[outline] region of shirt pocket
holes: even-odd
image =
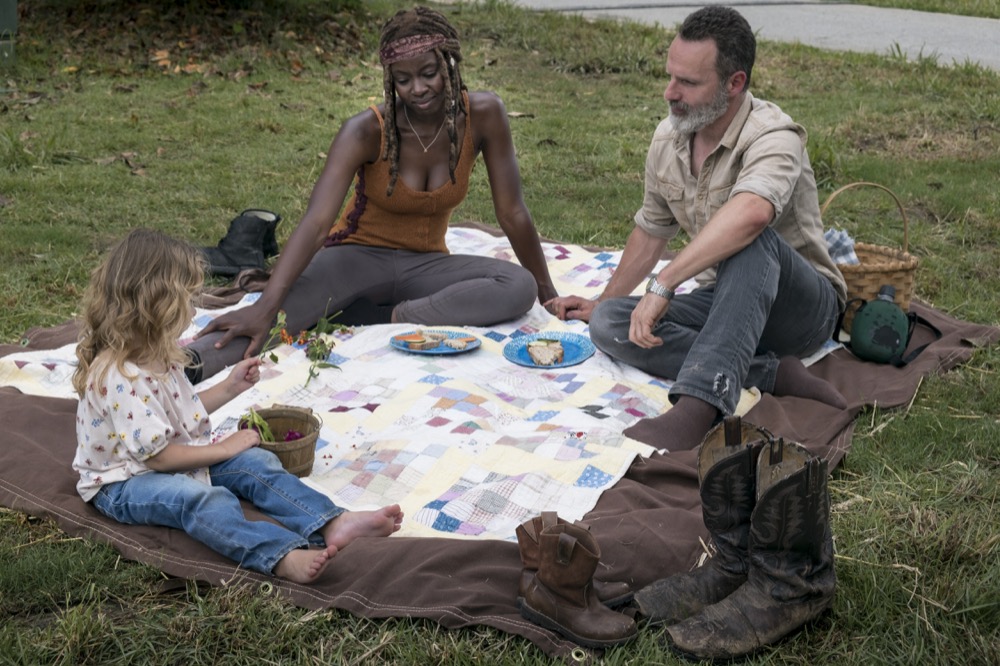
[[[732,185],[716,186],[709,189],[707,200],[713,212],[729,201],[733,187]]]

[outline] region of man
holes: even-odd
[[[641,420],[624,433],[660,449],[681,450],[696,447],[713,424],[735,410],[742,386],[753,386],[775,395],[796,395],[844,407],[844,399],[830,384],[810,374],[798,358],[816,351],[831,335],[846,298],[846,284],[826,250],[814,177],[806,151],[806,131],[773,104],[755,98],[748,90],[755,56],[756,39],[746,20],[730,7],[710,6],[689,15],[669,48],[666,67],[670,80],[663,95],[671,112],[655,131],[646,160],[644,199],[617,270],[596,302],[571,295],[550,300],[559,318],[589,320],[591,337],[596,346],[613,358],[659,376],[676,379],[669,393],[673,406],[663,415]],[[689,234],[691,241],[664,269],[650,278],[642,298],[628,296],[649,275],[678,226]],[[690,294],[674,295],[675,287],[695,276],[700,286]]]

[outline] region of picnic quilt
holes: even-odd
[[[578,364],[559,368],[525,367],[504,357],[504,347],[534,333],[586,333],[586,323],[559,321],[538,304],[519,320],[488,328],[429,327],[434,330],[466,332],[482,342],[473,350],[451,354],[416,354],[390,346],[391,337],[415,330],[407,324],[358,327],[339,332],[328,362],[337,365],[309,378],[309,362],[301,345],[284,345],[274,350],[278,362],[265,362],[260,383],[213,414],[216,437],[236,429],[239,417],[250,409],[278,404],[311,408],[322,420],[313,469],[305,481],[348,509],[359,510],[399,502],[407,516],[400,535],[513,540],[516,526],[545,510],[554,510],[568,520],[577,520],[593,509],[601,494],[620,480],[637,455],[648,456],[654,449],[622,435],[623,430],[640,418],[658,415],[668,408],[669,382],[615,362],[598,351]],[[13,354],[0,359],[0,383],[34,395],[75,398],[69,383],[75,361],[73,344],[54,350]],[[603,288],[621,255],[618,251],[591,252],[575,246],[545,242],[544,249],[559,293],[593,296]],[[452,252],[514,259],[508,240],[474,228],[452,228],[447,239]],[[260,296],[253,292],[226,309],[198,310],[181,343],[222,312],[251,303]],[[759,399],[757,391],[744,391],[739,412],[746,413]]]

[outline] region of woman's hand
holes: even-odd
[[[251,358],[260,353],[272,325],[274,315],[265,311],[258,303],[221,315],[210,322],[207,326],[197,333],[195,337],[199,338],[214,332],[223,332],[222,337],[214,344],[215,348],[220,349],[224,347],[236,337],[246,337],[251,339],[243,358]]]
[[[596,301],[573,295],[557,297],[544,302],[543,306],[551,313],[561,320],[569,320],[574,319],[589,322],[591,314],[596,304]]]

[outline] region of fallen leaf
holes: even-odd
[[[507,114],[509,118],[533,118],[535,117],[533,113],[528,113],[512,111]]]
[[[77,72],[79,68],[75,66],[68,66],[61,69],[62,73],[70,74],[75,73]]]

